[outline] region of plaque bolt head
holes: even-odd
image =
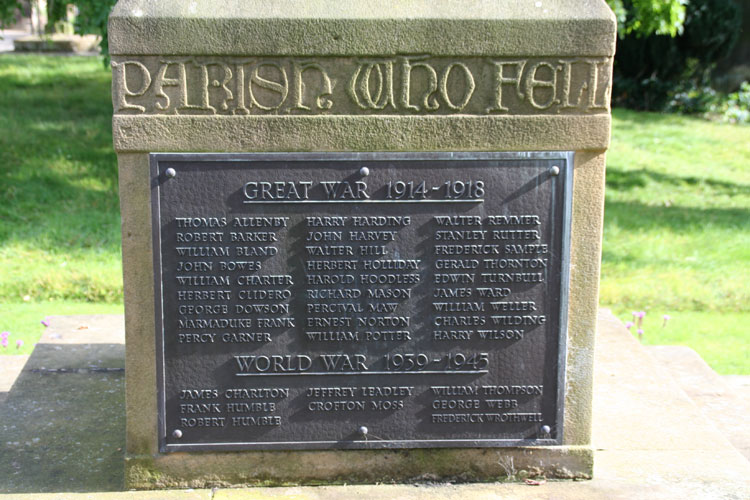
[[[368,428],[365,426],[360,426],[358,430],[359,434],[363,435],[361,436],[366,436],[368,433]]]
[[[545,425],[541,427],[541,429],[542,433],[546,434],[550,434],[551,430],[550,426],[546,425]]]
[[[550,172],[551,175],[555,176],[559,175],[560,171],[560,169],[557,165],[551,167]]]
[[[182,437],[183,435],[182,431],[179,429],[175,429],[172,433],[172,435],[173,437],[178,439]]]
[[[361,167],[361,169],[359,171],[360,175],[363,176],[368,176],[370,172],[369,168],[367,167]]]
[[[173,178],[176,176],[176,172],[174,168],[168,168],[165,172],[166,177],[169,178]]]

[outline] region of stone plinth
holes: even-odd
[[[509,466],[522,475],[588,479],[592,473],[591,425],[593,354],[597,307],[604,193],[605,152],[610,136],[609,98],[616,29],[615,19],[603,0],[519,1],[515,2],[430,0],[341,2],[326,0],[196,2],[121,0],[110,17],[109,36],[113,70],[114,142],[119,161],[126,318],[127,428],[127,484],[137,488],[216,485],[431,480],[490,480],[505,477]],[[158,447],[157,366],[153,248],[149,153],[168,152],[447,152],[573,151],[574,183],[572,197],[564,429],[560,446],[512,448],[476,448],[202,452],[162,453]]]

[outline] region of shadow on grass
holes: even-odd
[[[117,170],[116,157],[112,149],[110,86],[111,79],[108,72],[98,67],[101,61],[73,58],[2,56],[0,60],[0,166],[0,194],[4,201],[0,209],[0,235],[3,241],[22,241],[41,248],[59,243],[56,247],[83,248],[99,246],[116,252],[120,244]]]
[[[661,124],[664,125],[682,125],[690,118],[680,115],[654,112],[634,111],[622,108],[616,108],[611,111],[613,116],[617,122],[617,128],[624,128],[631,129],[636,126]]]
[[[621,191],[629,190],[640,187],[645,187],[649,181],[675,186],[683,184],[691,186],[702,184],[718,190],[724,191],[728,194],[734,195],[739,194],[750,194],[750,185],[735,183],[700,177],[692,176],[679,176],[657,172],[647,169],[625,170],[614,166],[608,165],[606,175],[606,188]]]
[[[702,228],[706,226],[717,226],[723,228],[735,228],[744,232],[748,230],[748,215],[747,210],[739,208],[706,208],[684,207],[676,205],[668,206],[653,206],[635,202],[611,201],[607,200],[605,204],[605,214],[604,221],[605,231],[609,225],[615,224],[620,228],[633,231],[646,231],[668,228],[675,230],[682,230]]]

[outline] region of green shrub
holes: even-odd
[[[19,0],[0,0],[0,29],[3,29],[9,26],[15,22],[15,15],[18,9],[20,9],[22,6]]]
[[[750,82],[743,82],[738,92],[731,93],[724,99],[714,105],[710,112],[718,115],[725,121],[732,123],[750,123]]]
[[[643,110],[664,110],[668,108],[673,97],[687,89],[704,87],[709,80],[710,73],[718,60],[727,55],[735,43],[740,27],[740,10],[733,0],[691,0],[687,7],[682,33],[675,37],[656,34],[642,37],[637,31],[620,38],[615,58],[613,98],[614,105]]]
[[[638,36],[656,34],[673,36],[682,32],[688,0],[605,0],[614,12],[618,22],[618,32],[621,37],[632,33]]]
[[[95,34],[101,36],[102,40],[100,44],[101,52],[105,59],[105,65],[109,60],[107,24],[108,22],[108,17],[117,0],[78,0],[74,2],[80,11],[75,22],[75,28],[77,33],[86,34]]]
[[[750,83],[743,82],[740,89],[736,92],[728,94],[720,93],[709,87],[689,87],[675,94],[669,103],[667,110],[673,112],[677,112],[685,114],[702,114],[708,117],[730,123],[750,123]]]
[[[723,97],[713,89],[707,86],[701,87],[690,87],[676,93],[672,98],[667,108],[668,111],[686,114],[701,114],[709,112],[717,106]]]

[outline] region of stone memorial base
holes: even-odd
[[[588,478],[592,476],[591,415],[593,346],[596,322],[606,150],[610,134],[609,97],[617,21],[603,0],[475,2],[468,8],[453,0],[391,2],[314,0],[224,2],[120,0],[109,18],[113,77],[113,139],[120,177],[126,336],[126,486],[136,488],[427,481],[494,481],[509,477]],[[359,222],[362,216],[387,218],[391,230],[377,233],[375,221]],[[400,283],[399,297],[384,292]]]
[[[173,454],[154,457],[126,457],[126,482],[128,486],[139,489],[201,487],[212,485],[251,485],[274,486],[289,484],[315,485],[326,484],[450,482],[504,481],[509,478],[518,479],[545,477],[552,479],[590,479],[593,471],[593,451],[590,447],[557,447],[526,449],[417,449],[399,450],[275,451],[231,453]]]

